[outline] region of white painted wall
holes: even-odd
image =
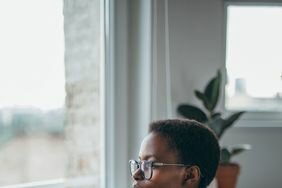
[[[206,83],[215,73],[218,68],[224,69],[224,5],[222,0],[174,0],[169,2],[170,47],[172,87],[172,96],[173,110],[180,103],[187,102],[191,102],[195,104],[199,104],[193,94],[194,89],[202,89]],[[233,159],[242,165],[241,175],[238,184],[238,188],[259,188],[268,187],[277,188],[281,187],[282,167],[281,158],[282,160],[282,152],[280,144],[282,143],[282,128],[270,128],[276,126],[279,122],[274,125],[274,121],[264,121],[260,120],[260,124],[263,122],[269,128],[241,127],[238,121],[238,127],[232,128],[223,138],[222,142],[225,144],[233,144],[248,143],[252,145],[253,149]],[[254,125],[252,121],[245,121],[244,125],[250,126]]]
[[[168,0],[168,7],[169,39],[172,98],[172,111],[175,112],[176,106],[181,103],[188,102],[201,105],[194,96],[194,89],[200,89],[204,87],[206,83],[215,73],[218,68],[224,69],[224,45],[225,41],[224,14],[224,4],[222,0]],[[131,158],[138,154],[138,148],[143,136],[147,130],[146,120],[140,117],[148,118],[148,114],[144,109],[149,109],[147,94],[150,90],[145,82],[149,82],[144,76],[149,67],[148,66],[149,57],[148,52],[149,27],[152,20],[157,26],[151,34],[156,33],[156,37],[151,39],[157,42],[156,46],[153,45],[152,68],[153,72],[150,84],[156,84],[156,88],[152,88],[151,93],[157,92],[152,95],[152,119],[163,118],[167,116],[166,103],[167,105],[167,99],[164,93],[166,89],[165,82],[166,78],[164,66],[165,58],[165,36],[164,29],[165,27],[164,0],[158,0],[152,1],[153,11],[153,16],[158,16],[155,20],[146,14],[148,10],[150,3],[146,1],[146,3],[137,0],[129,2],[128,15],[129,21],[128,30],[129,34],[128,39],[128,68],[127,66],[128,86],[127,90],[128,98],[128,156]],[[255,124],[254,121],[250,121],[238,122],[237,127],[231,129],[224,136],[222,142],[227,145],[232,144],[248,143],[252,145],[252,150],[243,154],[233,159],[242,165],[242,169],[238,184],[238,188],[260,188],[267,187],[277,188],[281,187],[280,183],[282,164],[280,161],[282,158],[282,150],[280,149],[282,128],[270,128],[276,126],[281,122],[257,120]],[[257,124],[269,126],[270,127],[250,127]],[[146,103],[139,106],[140,100]],[[222,100],[218,107],[222,107]],[[156,10],[153,6],[156,1]],[[158,70],[157,74],[154,70]]]

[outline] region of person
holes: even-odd
[[[212,130],[198,122],[193,120],[175,119],[153,121],[149,127],[149,133],[143,140],[140,148],[138,160],[129,160],[131,175],[133,180],[132,187],[135,188],[205,188],[208,186],[215,176],[219,160],[220,151],[217,137],[215,135]]]

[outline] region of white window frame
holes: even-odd
[[[1,186],[1,188],[65,188],[63,187],[73,188],[86,186],[88,186],[86,187],[93,186],[94,182],[93,178],[91,177],[82,177],[78,178],[75,178],[66,180],[64,179],[57,179],[41,181],[32,182],[28,183],[16,184],[5,186]]]
[[[237,127],[282,127],[282,112],[247,112],[241,117],[239,122],[234,125]],[[224,19],[225,17],[224,24],[224,59],[226,64],[226,52],[227,30],[227,9],[229,5],[253,6],[276,6],[278,5],[282,7],[282,0],[274,1],[258,0],[254,1],[250,0],[243,1],[229,0],[225,0],[224,5]],[[228,114],[233,113],[236,111],[228,110],[225,107],[225,97],[224,95],[222,104],[223,104],[222,108],[223,108],[225,113]],[[281,81],[281,88],[282,86],[282,79]],[[226,67],[224,67],[224,70],[226,70]],[[225,87],[224,89],[224,94],[225,92]]]
[[[118,88],[123,86],[123,80],[126,79],[126,73],[122,73],[123,69],[119,67],[127,67],[127,47],[126,38],[127,29],[118,25],[127,22],[126,14],[127,16],[127,0],[121,0],[117,1],[111,0],[105,0],[104,19],[105,39],[105,62],[104,79],[105,83],[104,94],[105,99],[104,100],[105,107],[104,112],[104,122],[105,126],[104,133],[105,151],[103,159],[105,160],[103,166],[104,166],[103,175],[104,179],[102,184],[104,188],[128,187],[126,179],[126,172],[128,171],[127,164],[128,155],[127,146],[127,114],[126,110],[127,90],[118,90]],[[116,44],[121,48],[124,48],[121,53],[117,53]],[[116,114],[120,109],[124,109],[124,113]]]
[[[105,188],[130,187],[131,181],[129,170],[129,157],[138,157],[138,149],[144,134],[146,134],[151,112],[150,107],[151,102],[150,100],[151,90],[150,75],[151,67],[151,43],[152,27],[151,23],[152,17],[152,1],[148,0],[144,1],[130,2],[126,0],[106,0],[107,17],[105,21],[106,25],[105,57],[105,142]],[[137,32],[129,34],[132,30]],[[130,60],[129,54],[133,55]],[[134,19],[130,21],[129,17]]]

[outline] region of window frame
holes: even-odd
[[[104,169],[102,170],[103,176],[102,183],[102,187],[105,188],[128,187],[128,181],[129,177],[127,173],[128,172],[128,139],[127,116],[127,104],[128,94],[126,89],[120,89],[126,87],[124,82],[127,78],[126,76],[127,58],[127,28],[122,26],[127,24],[128,3],[127,0],[105,0],[104,15],[104,30],[105,34],[104,39],[104,55],[105,60],[103,80],[105,84],[104,87],[104,118],[104,142],[103,165]]]
[[[106,33],[106,25],[110,19],[109,17],[113,15],[113,7],[109,8],[107,5],[113,6],[113,0],[107,0],[105,1],[100,1],[100,7],[101,17],[100,21],[101,27],[101,34],[102,32],[101,39],[101,70],[100,68],[101,74],[101,100],[101,124],[102,126],[101,131],[102,135],[101,144],[101,155],[100,153],[102,163],[100,164],[101,170],[100,168],[101,176],[101,188],[109,188],[112,186],[106,186],[106,178],[108,174],[105,172],[106,160],[109,158],[105,156],[110,152],[106,151],[112,151],[112,148],[110,148],[105,151],[106,142],[110,142],[112,141],[109,135],[112,134],[111,130],[107,130],[110,126],[104,127],[106,118],[112,117],[112,113],[109,116],[105,113],[110,111],[105,110],[104,105],[109,104],[107,100],[110,100],[110,98],[114,94],[109,94],[104,97],[105,91],[109,91],[106,88],[106,84],[109,84],[109,88],[112,87],[111,83],[107,82],[107,78],[113,76],[112,69],[110,66],[104,65],[106,52],[104,50],[111,50],[105,47],[107,41],[107,37],[105,37]],[[92,176],[82,176],[84,177],[66,178],[43,180],[20,183],[15,183],[13,184],[0,186],[0,188],[56,188],[71,187],[88,186],[86,187],[92,186],[96,182],[96,178]],[[114,153],[110,153],[110,155],[111,160],[106,162],[115,163]],[[109,73],[108,77],[104,75],[106,72]],[[65,1],[61,0],[64,5]],[[116,147],[120,147],[117,144]],[[110,169],[114,169],[112,166]],[[113,23],[109,23],[113,25],[114,27]],[[115,187],[113,183],[113,188]],[[113,34],[113,31],[110,32]],[[111,59],[114,57],[110,57]]]

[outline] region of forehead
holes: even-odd
[[[169,148],[169,144],[167,138],[155,133],[151,133],[147,135],[143,140],[140,148],[139,157],[142,160],[157,160],[158,162],[169,163],[173,163],[177,161],[177,158],[176,151],[173,150]]]

